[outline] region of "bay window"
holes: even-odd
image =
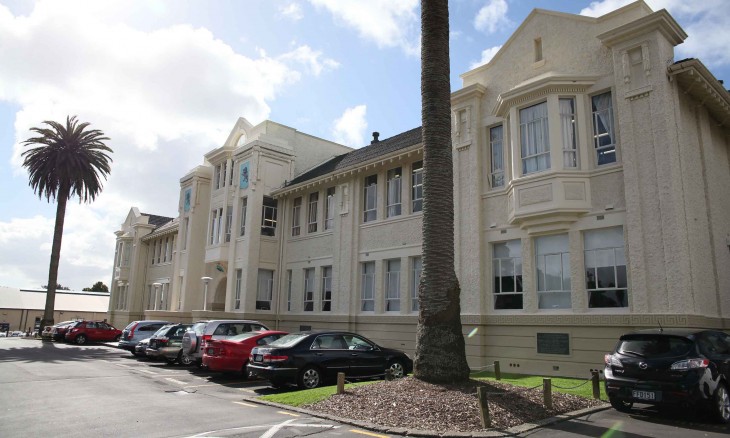
[[[550,152],[547,101],[519,110],[520,134],[520,140],[522,163],[522,172],[524,175],[550,169]]]
[[[607,92],[599,95],[593,96],[591,100],[592,104],[592,110],[594,145],[598,165],[609,164],[617,161],[616,154],[616,145],[614,129],[614,120],[611,93]]]

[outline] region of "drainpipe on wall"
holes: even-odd
[[[275,330],[280,330],[279,324],[280,320],[280,306],[282,290],[282,281],[283,275],[286,271],[283,267],[284,252],[285,228],[286,208],[280,209],[281,215],[277,211],[277,216],[281,218],[278,222],[282,224],[281,231],[279,238],[280,239],[279,246],[279,274],[278,291],[275,302]]]

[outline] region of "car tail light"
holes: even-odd
[[[606,354],[604,357],[604,361],[607,367],[608,366],[614,366],[623,368],[623,365],[620,360],[613,355],[611,354]]]
[[[212,339],[212,335],[203,335],[202,338],[202,342],[201,342],[203,346],[206,345],[207,341],[211,340]]]
[[[280,355],[264,354],[263,357],[263,362],[265,363],[278,362],[286,361],[289,357],[285,355]]]
[[[167,344],[169,340],[168,338],[157,338],[156,340],[158,344]]]
[[[138,323],[136,323],[129,331],[128,338],[132,338],[135,330],[138,325]]]
[[[671,365],[671,370],[680,371],[684,371],[692,369],[705,368],[709,366],[710,361],[708,359],[697,358],[693,359],[689,359],[676,362]]]

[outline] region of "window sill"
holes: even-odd
[[[305,241],[323,237],[333,236],[333,230],[328,230],[326,231],[318,232],[302,234],[298,236],[289,236],[287,240],[290,242],[294,242]]]
[[[417,219],[422,217],[422,212],[416,212],[418,213],[404,214],[388,218],[380,219],[375,220],[361,223],[359,228],[363,229],[401,222],[405,222]]]

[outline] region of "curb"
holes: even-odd
[[[589,414],[612,408],[607,402],[602,405],[569,412],[551,417],[532,423],[526,423],[506,429],[492,429],[475,432],[465,432],[449,431],[443,432],[384,426],[372,423],[345,418],[306,409],[278,403],[262,400],[257,397],[243,396],[244,401],[300,413],[315,417],[350,425],[376,432],[398,435],[429,438],[464,438],[468,437],[481,438],[487,438],[513,436],[543,427]]]

